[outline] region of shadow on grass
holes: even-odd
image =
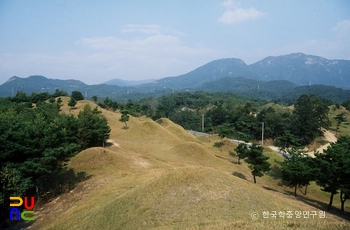
[[[110,142],[105,142],[104,145],[106,147],[110,147],[114,145],[114,143]]]
[[[222,146],[225,144],[221,141],[219,142],[215,142],[213,146],[220,149],[222,152]]]
[[[310,198],[302,194],[297,194],[296,200],[297,199],[303,202],[308,205],[316,208],[322,210],[326,211],[326,216],[327,218],[327,213],[330,214],[334,215],[340,218],[350,221],[350,217],[348,212],[342,212],[339,208],[332,206],[331,210],[329,211],[327,210],[328,204],[321,201]],[[285,194],[289,195],[294,197],[294,192],[289,191],[285,191]],[[303,210],[306,211],[310,211],[308,210]],[[314,210],[309,210],[312,211]]]
[[[48,175],[38,181],[38,186],[40,194],[39,200],[35,199],[35,205],[34,210],[39,210],[41,206],[49,202],[58,196],[68,192],[75,188],[79,183],[89,179],[93,176],[87,175],[84,171],[77,172],[72,169],[67,169],[63,168],[61,172]],[[26,221],[22,220],[14,221],[6,221],[10,216],[6,215],[4,220],[0,221],[0,229],[4,228],[5,229],[29,229],[31,225],[34,221]],[[29,194],[26,196],[32,196],[35,194]],[[34,212],[34,219],[35,221],[35,211]]]
[[[280,193],[280,191],[278,191],[272,188],[266,186],[262,186],[263,188],[267,190],[276,192]]]
[[[45,203],[49,201],[53,198],[66,192],[68,192],[76,187],[78,183],[79,183],[86,180],[91,178],[91,175],[87,175],[84,171],[77,172],[73,169],[64,169],[60,172],[55,174],[52,174],[40,180],[40,189],[42,195],[40,197],[40,201]]]
[[[246,176],[244,174],[237,172],[233,172],[232,175],[242,179],[247,180]]]
[[[280,180],[282,176],[282,169],[276,165],[274,165],[266,174],[270,176],[271,177],[276,180]]]

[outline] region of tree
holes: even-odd
[[[75,99],[71,98],[68,102],[68,106],[72,108],[70,109],[74,108],[77,103]]]
[[[81,92],[79,91],[72,91],[71,95],[71,99],[72,97],[75,101],[84,100],[84,98]]]
[[[170,117],[170,118],[172,121],[180,125],[184,128],[190,130],[199,130],[200,128],[200,117],[191,110],[187,109],[186,109],[175,112]]]
[[[264,173],[270,170],[270,165],[271,165],[267,160],[270,158],[264,155],[263,154],[263,147],[254,143],[250,146],[250,148],[248,152],[247,157],[244,161],[249,164],[249,168],[252,170],[252,174],[254,178],[254,183],[256,183],[256,176],[260,177],[264,175]]]
[[[345,117],[344,118],[345,112],[344,112],[342,113],[341,113],[337,115],[334,117],[337,122],[336,131],[337,132],[338,132],[340,125],[342,122],[346,122],[347,121]]]
[[[58,97],[57,102],[60,107],[61,105],[62,101],[61,97]]]
[[[350,111],[350,99],[347,100],[342,103],[342,106],[344,106],[346,110]]]
[[[39,197],[38,183],[40,179],[48,175],[62,170],[63,164],[67,161],[69,157],[74,156],[77,152],[80,146],[76,144],[76,139],[67,138],[66,131],[68,129],[65,117],[68,115],[61,115],[58,110],[56,104],[38,103],[36,108],[16,110],[11,108],[5,113],[0,113],[0,145],[2,146],[0,150],[0,168],[8,167],[9,168],[15,168],[23,178],[30,178],[32,185],[35,185],[37,197]],[[76,135],[76,129],[72,134]]]
[[[120,119],[119,120],[119,121],[124,122],[125,126],[126,129],[127,127],[127,122],[129,121],[129,117],[128,112],[127,110],[122,110],[121,112],[122,114]]]
[[[164,96],[159,99],[160,103],[158,107],[159,112],[160,110],[161,115],[167,117],[165,118],[169,118],[170,114],[173,112],[176,105],[173,94],[168,96]]]
[[[350,136],[341,136],[336,143],[331,143],[331,145],[325,150],[323,154],[317,153],[315,154],[318,167],[318,171],[316,179],[316,184],[322,187],[323,191],[331,193],[330,198],[329,204],[327,209],[330,210],[332,206],[333,200],[334,195],[337,194],[339,189],[345,194],[347,194],[349,190],[350,186],[350,180],[349,182],[350,174]],[[342,206],[345,201],[346,196],[341,196]]]
[[[240,159],[243,159],[247,157],[248,155],[249,150],[246,144],[242,143],[240,143],[235,149],[236,152],[238,157],[238,162],[236,163],[240,164]]]
[[[96,102],[97,102],[98,97],[94,95],[95,96],[92,96],[93,101]]]
[[[55,103],[55,98],[54,97],[50,97],[49,102],[51,103]]]
[[[288,154],[284,155],[285,159],[281,164],[282,168],[282,179],[288,182],[291,187],[294,187],[294,192],[295,198],[297,195],[297,187],[302,186],[307,186],[314,178],[315,171],[311,164],[311,159],[308,155],[302,154],[304,153],[295,149],[288,150]]]
[[[90,106],[86,105],[83,110],[79,112],[78,117],[78,130],[77,134],[78,138],[78,142],[84,149],[86,148],[98,146],[103,146],[104,141],[109,138],[109,134],[111,130],[105,117],[101,116],[101,111],[98,111],[97,107],[92,110]]]
[[[60,91],[58,88],[56,88],[54,94],[52,96],[56,98],[56,97],[63,96],[68,96],[67,92],[63,90]]]
[[[285,130],[281,136],[277,137],[275,141],[275,145],[278,146],[284,151],[292,146],[295,147],[299,147],[300,145],[300,139],[294,135],[288,130]]]
[[[293,132],[292,133],[296,136],[300,138],[301,144],[305,145],[311,142],[318,136],[322,134],[321,127],[327,129],[331,124],[328,115],[329,107],[319,98],[313,94],[309,95],[303,94],[299,98],[294,105],[295,109],[293,113],[294,117],[292,121]]]
[[[222,139],[231,135],[232,133],[232,128],[230,124],[228,123],[223,123],[220,127],[218,133],[218,134]]]

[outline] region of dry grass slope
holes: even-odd
[[[298,199],[279,191],[276,180],[270,175],[258,179],[258,184],[252,183],[249,169],[246,164],[238,165],[231,162],[237,160],[228,154],[236,145],[228,142],[221,151],[212,145],[221,139],[215,137],[211,139],[194,137],[167,119],[162,119],[156,122],[144,117],[140,118],[130,118],[127,129],[123,129],[123,124],[119,121],[120,113],[101,109],[111,128],[111,139],[118,145],[110,145],[105,148],[98,147],[87,149],[71,159],[69,166],[77,171],[85,171],[91,178],[81,183],[69,193],[65,194],[36,211],[36,221],[31,225],[32,229],[348,229],[350,224],[346,221],[327,213],[327,219],[314,218],[266,219],[261,217],[262,211],[319,211],[318,207],[310,206]],[[72,111],[75,115],[87,103],[95,107],[92,102],[82,101],[77,105],[77,109]],[[272,164],[274,159],[282,159],[279,155],[269,152]],[[255,211],[261,216],[258,220],[252,220],[251,215]],[[247,180],[232,175],[233,171],[244,176]],[[70,112],[63,108],[63,112]]]

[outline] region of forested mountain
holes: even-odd
[[[149,83],[155,81],[156,79],[139,80],[135,80],[133,81],[125,80],[116,78],[111,80],[110,80],[104,83],[105,84],[109,85],[126,86],[134,86]]]
[[[198,68],[188,73],[174,77],[169,77],[160,79],[149,84],[142,85],[142,87],[151,88],[159,88],[168,87],[176,90],[180,89],[191,88],[195,88],[205,83],[214,81],[223,77],[243,77],[251,79],[255,76],[249,69],[248,65],[245,64],[242,60],[234,58],[227,58],[213,61]]]
[[[306,55],[302,53],[295,53],[292,54],[274,57],[268,57],[260,61],[249,66],[251,70],[256,73],[256,78],[254,79],[267,81],[274,80],[287,80],[300,85],[317,84],[330,85],[346,89],[350,89],[350,60],[329,60],[318,56]]]
[[[72,91],[83,88],[87,86],[86,84],[80,81],[76,80],[68,80],[50,79],[43,76],[36,75],[26,78],[21,78],[16,76],[12,77],[2,85],[0,87],[0,96],[10,96],[14,95],[18,91],[22,91],[27,93],[36,92],[54,92],[56,88],[63,89],[67,91]]]
[[[294,101],[297,97],[304,93],[313,93],[322,97],[332,100],[337,103],[341,103],[349,98],[349,91],[341,89],[350,89],[350,61],[346,60],[330,60],[319,57],[298,53],[275,57],[269,57],[249,66],[240,59],[230,58],[213,61],[194,70],[188,73],[174,77],[168,77],[157,80],[150,83],[132,86],[126,86],[108,85],[113,84],[125,85],[136,84],[135,82],[123,81],[116,79],[106,82],[109,84],[87,85],[81,81],[71,80],[65,80],[49,79],[42,76],[31,76],[27,78],[12,77],[7,82],[0,86],[0,96],[4,97],[9,96],[14,96],[17,91],[22,91],[28,94],[35,92],[46,92],[53,93],[56,88],[67,91],[69,93],[75,90],[79,90],[88,98],[94,95],[103,98],[108,97],[122,100],[126,100],[130,99],[135,100],[147,97],[154,97],[161,96],[174,91],[182,91],[231,92],[247,96],[269,100],[289,101]],[[297,88],[302,85],[309,87]],[[340,87],[340,90],[334,87]]]

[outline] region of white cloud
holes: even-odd
[[[86,48],[91,48],[98,51],[116,55],[132,57],[130,56],[137,58],[142,56],[145,57],[149,56],[151,60],[156,57],[161,58],[163,62],[165,59],[174,60],[174,57],[178,58],[187,55],[195,56],[202,55],[210,55],[210,53],[215,51],[203,48],[191,48],[182,44],[180,37],[184,34],[183,33],[165,28],[157,25],[128,25],[122,27],[121,32],[126,33],[142,32],[142,34],[137,34],[137,36],[129,36],[126,38],[113,36],[103,37],[82,38],[76,43]]]
[[[140,32],[148,34],[159,34],[162,26],[154,24],[148,25],[132,24],[128,24],[130,25],[125,25],[121,27],[121,31],[124,33],[129,33]]]
[[[257,19],[262,17],[267,14],[266,13],[259,11],[253,7],[247,9],[239,7],[239,3],[232,0],[229,0],[222,3],[222,7],[223,5],[225,9],[225,11],[222,16],[218,19],[218,21],[224,24],[230,24],[242,21],[249,20]]]
[[[350,39],[350,20],[343,20],[345,21],[338,22],[336,26],[332,29],[335,31],[336,31],[338,39],[347,43]]]

